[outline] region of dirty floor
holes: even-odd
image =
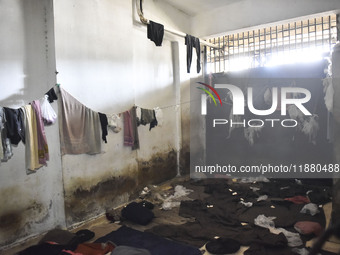
[[[93,241],[121,227],[122,224],[141,231],[160,224],[182,224],[191,220],[178,215],[179,207],[175,207],[170,210],[162,210],[159,195],[148,197],[149,194],[145,195],[145,199],[151,201],[155,204],[155,208],[153,210],[155,217],[151,223],[146,226],[139,225],[128,222],[118,222],[112,223],[106,219],[106,215],[102,215],[95,219],[79,225],[69,231],[74,232],[83,229],[88,229],[94,232],[96,236],[88,242]],[[150,193],[155,194],[166,194],[166,192],[171,190],[175,185],[184,183],[190,178],[186,177],[178,177],[157,186],[149,186]],[[13,255],[22,250],[28,247],[38,243],[42,236],[38,236],[7,250],[0,251],[0,254],[9,255]],[[333,237],[328,240],[328,242],[324,245],[323,249],[337,254],[340,250],[340,240]],[[203,191],[203,187],[196,187],[199,189],[181,199],[201,199],[207,196]],[[332,207],[332,203],[326,203],[323,208],[326,218],[326,226],[330,225],[329,224]],[[241,246],[241,249],[233,255],[241,255],[249,248]],[[306,247],[312,247],[313,243],[316,239],[313,239],[307,242]],[[202,254],[209,255],[209,253],[202,248]],[[113,210],[118,214],[121,209],[120,207]]]

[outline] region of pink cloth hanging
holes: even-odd
[[[47,161],[49,160],[49,153],[47,141],[45,133],[44,124],[41,112],[40,102],[39,100],[35,100],[32,102],[32,106],[35,112],[36,116],[37,133],[38,143],[38,155],[39,163],[45,165],[47,165]]]

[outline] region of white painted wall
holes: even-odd
[[[60,155],[58,123],[46,129],[51,159],[46,167],[39,169],[36,174],[26,176],[23,143],[14,149],[14,156],[9,162],[0,164],[0,198],[2,206],[0,210],[0,251],[5,246],[44,232],[57,226],[69,226],[78,222],[65,212],[64,201],[69,202],[74,192],[91,190],[103,181],[114,177],[129,176],[137,180],[138,163],[148,160],[156,155],[160,157],[172,151],[178,152],[180,144],[179,114],[181,107],[174,106],[179,102],[179,85],[189,83],[191,75],[186,73],[186,50],[183,38],[165,32],[163,47],[157,47],[146,37],[146,27],[136,21],[134,1],[104,0],[90,0],[86,1],[72,0],[0,0],[0,105],[14,108],[19,107],[41,97],[57,82],[66,90],[81,102],[96,111],[107,113],[119,113],[129,109],[135,104],[144,108],[163,107],[164,117],[163,126],[155,128],[149,131],[148,127],[139,127],[140,149],[135,151],[123,146],[123,132],[116,134],[109,131],[108,144],[102,144],[103,153],[95,156],[83,155]],[[167,27],[185,32],[190,32],[190,18],[172,7],[162,3],[146,0],[144,4],[144,12],[146,17]],[[180,83],[174,83],[173,54],[172,41],[178,42],[179,48],[177,56],[180,67]],[[125,192],[111,201],[113,206],[126,202],[130,197],[130,192]],[[106,205],[99,204],[96,214],[103,213]],[[58,110],[57,103],[53,103],[54,110]],[[56,80],[55,69],[59,72]],[[87,220],[86,216],[78,220]],[[160,168],[158,175],[163,175]],[[193,64],[197,60],[194,55]]]
[[[178,142],[179,136],[176,128],[179,121],[176,117],[176,87],[173,81],[172,50],[170,41],[180,41],[180,48],[184,49],[184,38],[165,33],[162,47],[156,47],[153,42],[147,39],[146,26],[139,24],[135,12],[135,1],[95,1],[59,0],[54,2],[56,50],[56,57],[57,69],[59,73],[57,78],[62,87],[84,104],[94,110],[109,114],[122,112],[131,108],[134,104],[143,108],[149,108],[159,107],[163,108],[164,122],[162,127],[157,127],[149,131],[148,126],[139,127],[140,150],[132,151],[130,147],[123,147],[123,132],[116,134],[109,131],[108,144],[103,144],[103,154],[94,156],[84,155],[65,155],[62,159],[64,182],[66,196],[70,196],[79,188],[88,190],[102,181],[112,177],[118,177],[124,175],[137,176],[138,161],[146,161],[156,154],[165,154],[172,150],[179,151]],[[185,24],[183,29],[187,29],[191,26],[187,17],[173,8],[168,11],[150,1],[145,1],[144,10],[145,17],[149,19],[163,24],[174,29],[178,29]],[[116,199],[120,202],[127,202],[129,196],[125,194]],[[191,76],[187,75],[181,78],[186,81]],[[72,219],[67,219],[68,224],[73,223]],[[159,169],[159,175],[162,175],[162,169]]]
[[[52,1],[40,0],[0,0],[0,105],[13,108],[17,108],[29,103],[33,100],[41,98],[55,83],[55,66],[53,20],[53,8]],[[46,128],[47,139],[49,144],[50,158],[47,167],[43,167],[34,174],[27,175],[25,168],[25,149],[22,143],[13,148],[14,156],[6,163],[0,163],[0,246],[9,244],[22,238],[41,233],[58,225],[65,226],[64,207],[61,164],[58,133],[58,124]],[[53,106],[57,111],[57,106],[54,102]]]
[[[234,32],[241,29],[259,26],[264,24],[273,23],[285,20],[289,20],[304,16],[326,12],[333,11],[337,13],[340,8],[340,1],[336,0],[288,0],[284,1],[280,0],[240,0],[224,7],[206,11],[193,17],[191,30],[194,35],[201,37],[207,37],[215,35]]]

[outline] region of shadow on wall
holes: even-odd
[[[55,46],[49,45],[49,44],[53,35],[53,29],[49,20],[47,6],[51,5],[52,0],[47,0],[51,3],[42,3],[46,1],[36,0],[21,0],[20,3],[23,15],[22,20],[23,20],[24,42],[23,41],[24,48],[24,52],[23,75],[22,73],[24,87],[19,92],[8,97],[2,100],[2,104],[11,105],[22,105],[43,96],[53,84],[48,84],[49,82],[48,77],[55,75],[55,61],[50,57],[52,52],[48,52]]]

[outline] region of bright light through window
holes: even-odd
[[[330,15],[306,20],[288,23],[281,25],[233,34],[210,39],[209,42],[216,45],[221,49],[211,48],[207,47],[207,55],[206,72],[209,73],[236,71],[258,67],[269,67],[296,63],[320,61],[330,53],[337,40],[336,15]]]

